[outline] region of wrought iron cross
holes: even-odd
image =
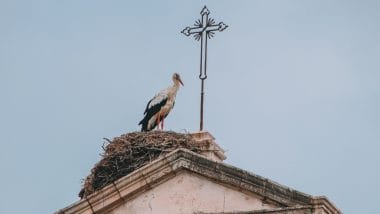
[[[204,130],[203,129],[203,114],[204,92],[204,80],[207,79],[207,74],[206,70],[207,66],[207,39],[211,39],[214,35],[214,31],[222,31],[228,27],[227,25],[222,22],[215,24],[214,19],[208,17],[210,12],[205,5],[201,12],[201,19],[199,19],[195,22],[194,27],[187,27],[180,32],[187,36],[194,35],[194,37],[197,41],[201,40],[201,47],[200,70],[199,77],[201,80],[201,92],[200,115],[200,131]]]

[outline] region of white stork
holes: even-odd
[[[144,112],[144,117],[139,123],[140,126],[142,124],[141,131],[148,131],[153,130],[157,126],[161,123],[161,130],[164,126],[164,120],[172,109],[174,105],[177,92],[181,83],[182,87],[184,85],[178,73],[174,73],[172,77],[173,85],[161,91],[152,98],[148,103]]]

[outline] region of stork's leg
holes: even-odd
[[[164,127],[164,122],[165,118],[163,118],[161,124],[161,128],[163,131]]]
[[[160,120],[160,113],[158,113],[156,121],[157,129],[158,130],[159,130]]]

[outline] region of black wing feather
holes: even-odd
[[[161,109],[166,103],[168,99],[166,98],[164,99],[160,102],[155,105],[154,105],[149,108],[149,106],[151,102],[154,98],[148,102],[148,103],[144,112],[145,116],[144,117],[139,123],[139,125],[142,125],[141,131],[149,131],[155,128],[157,124],[156,125],[156,121],[153,125],[153,127],[147,127],[148,125],[149,120],[157,113],[161,110]]]

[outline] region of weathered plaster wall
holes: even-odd
[[[198,176],[193,173],[183,172],[160,185],[143,193],[135,198],[127,201],[127,203],[118,207],[111,212],[111,214],[117,214],[158,213],[156,214],[162,213],[169,214],[205,212],[211,213],[220,212],[243,211],[249,211],[270,208],[274,208],[273,205],[263,203],[259,198],[254,195],[250,195],[242,193],[237,190],[215,183],[205,178]]]

